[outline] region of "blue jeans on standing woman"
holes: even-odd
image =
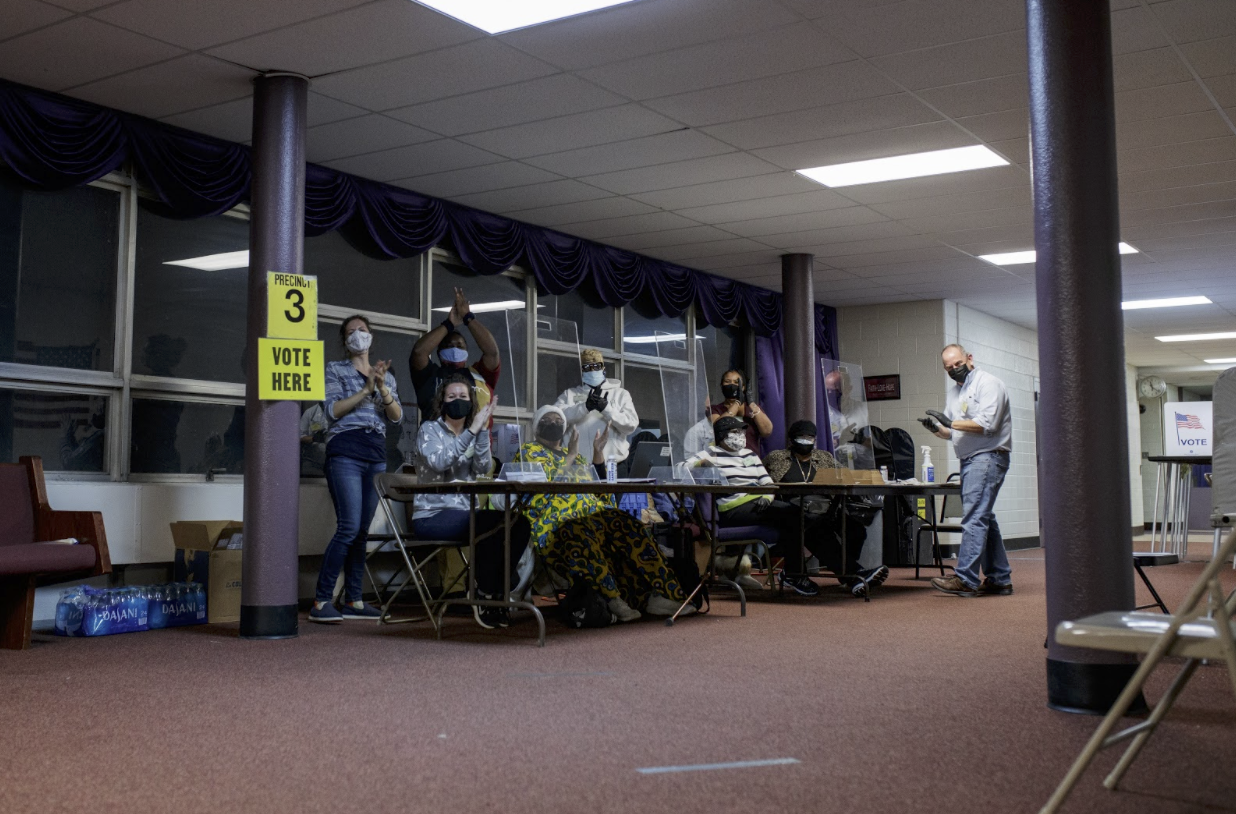
[[[324,467],[327,483],[337,518],[337,528],[325,551],[314,598],[319,602],[330,602],[341,568],[344,573],[344,600],[348,602],[361,602],[368,530],[378,505],[378,495],[373,483],[374,476],[386,471],[386,463],[364,461],[344,456],[329,456]]]
[[[962,536],[955,573],[971,589],[980,585],[980,571],[998,585],[1011,585],[1011,571],[999,527],[994,512],[994,505],[1010,464],[1010,453],[1002,451],[979,452],[961,461],[961,496],[963,505]]]

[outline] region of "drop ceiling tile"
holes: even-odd
[[[828,253],[829,248],[850,245],[862,241],[875,240],[888,241],[910,236],[910,230],[896,221],[879,220],[875,221],[801,229],[758,236],[760,241],[786,251],[800,251],[824,255]]]
[[[485,151],[450,139],[440,140],[326,162],[327,166],[352,174],[378,181],[388,181],[481,165],[501,162],[501,158]]]
[[[431,196],[458,199],[476,193],[502,190],[510,188],[546,184],[563,179],[555,174],[514,161],[503,162],[401,179],[396,184]]]
[[[1131,213],[1141,209],[1153,209],[1203,203],[1211,201],[1229,201],[1236,200],[1236,181],[1229,180],[1182,187],[1173,189],[1126,193],[1122,185],[1120,202],[1122,222]]]
[[[573,224],[565,224],[559,227],[561,231],[587,239],[602,240],[623,235],[641,234],[651,231],[679,229],[697,225],[692,221],[672,213],[662,212]]]
[[[253,101],[251,96],[224,103],[165,117],[161,120],[169,124],[235,143],[249,143],[252,135],[252,115]]]
[[[490,212],[505,213],[576,203],[610,197],[608,192],[571,179],[559,179],[546,182],[460,195],[454,198],[457,202]],[[504,165],[491,165],[500,167]]]
[[[649,100],[647,106],[694,127],[748,119],[779,113],[821,107],[847,101],[866,99],[898,93],[899,88],[862,60],[852,60],[693,92]]]
[[[1231,131],[1216,110],[1210,110],[1201,112],[1128,123],[1122,122],[1117,124],[1117,148],[1123,150],[1166,145],[1181,142],[1198,141],[1230,135]]]
[[[525,52],[568,70],[576,70],[621,61],[640,56],[751,33],[796,22],[796,16],[779,4],[736,0],[643,0],[593,13],[501,35],[501,39]]]
[[[862,133],[750,151],[755,155],[785,169],[793,170],[933,150],[973,145],[973,138],[950,122],[935,122],[926,124],[868,133]]]
[[[326,16],[311,19],[224,45],[210,51],[215,56],[263,70],[288,70],[314,76],[370,65],[479,39],[484,36],[482,32],[415,3],[404,0],[380,0]],[[357,6],[352,0],[314,0],[314,5],[332,3],[338,7]],[[299,8],[303,3],[288,4],[285,0],[264,0],[272,6]],[[424,72],[432,73],[436,66],[431,58],[418,63]],[[249,5],[249,0],[231,0],[241,5]],[[163,0],[141,0],[161,4]]]
[[[803,192],[811,192],[819,190],[819,185],[797,174],[782,171],[776,173],[688,186],[632,195],[636,199],[660,208],[670,210],[793,194]]]
[[[649,252],[659,258],[692,265],[700,265],[700,261],[709,260],[716,267],[729,267],[748,264],[756,254],[762,262],[776,261],[779,256],[778,250],[769,247],[753,240],[742,238],[732,238],[725,240],[658,248]]]
[[[1236,217],[1236,199],[1229,198],[1224,200],[1158,208],[1152,208],[1122,212],[1120,221],[1122,229],[1129,235],[1132,229],[1137,227],[1166,224],[1180,224],[1191,222]]]
[[[956,120],[959,125],[986,142],[993,142],[1025,137],[1029,131],[1029,109],[1025,108],[1011,110],[971,117],[960,118]]]
[[[1196,82],[1190,82],[1119,92],[1115,94],[1115,113],[1117,122],[1132,122],[1141,120],[1175,116],[1203,111],[1212,110],[1213,106]]]
[[[1214,245],[1226,245],[1231,242],[1236,242],[1236,214],[1223,217],[1216,217],[1203,220],[1139,223],[1122,226],[1122,234],[1126,240],[1139,248],[1146,246],[1145,251],[1153,251],[1153,245],[1163,245],[1159,241],[1169,238],[1186,238],[1206,236],[1202,241],[1191,245],[1199,246]],[[1225,236],[1222,243],[1209,242],[1214,236]]]
[[[1121,195],[1158,190],[1175,189],[1204,184],[1236,180],[1236,161],[1224,161],[1211,164],[1185,166],[1137,172],[1122,170],[1118,178]]]
[[[311,127],[360,116],[368,112],[362,108],[358,107],[314,93],[311,86],[307,101],[307,126]]]
[[[387,115],[451,136],[478,132],[619,105],[626,101],[623,97],[605,90],[570,74],[557,74],[524,82],[390,110]]]
[[[1231,3],[1226,0],[1169,0],[1169,2],[1156,3],[1153,7],[1153,12],[1169,35],[1179,44],[1236,34],[1236,18]]]
[[[115,0],[49,0],[50,3],[59,7],[76,12],[87,12],[110,3],[115,2]]]
[[[893,5],[848,2],[827,4],[827,25],[842,42],[862,55],[872,57],[893,53],[946,45],[962,40],[970,40],[1007,32],[1019,32],[1025,27],[1025,9],[1019,2],[973,2],[969,0],[911,0]]]
[[[544,226],[557,228],[569,224],[571,229],[577,228],[587,223],[601,221],[611,222],[631,216],[658,212],[654,208],[621,196],[609,197],[536,208],[526,208],[515,211],[507,211],[502,213],[518,220]]]
[[[829,189],[820,189],[817,184],[817,189],[794,194],[688,208],[677,210],[684,216],[700,222],[717,225],[783,215],[853,207],[854,203]]]
[[[309,161],[317,163],[419,143],[436,139],[437,135],[405,123],[377,114],[369,114],[364,116],[308,128],[306,136],[306,153]]]
[[[678,49],[583,71],[581,76],[613,91],[637,100],[650,99],[790,72],[852,59],[848,51],[837,46],[827,35],[809,23],[799,23],[731,39]]]
[[[0,40],[5,40],[23,33],[54,23],[72,15],[68,11],[36,0],[8,0],[5,5],[4,13],[0,18]]]
[[[198,54],[189,54],[169,61],[139,69],[73,88],[73,96],[105,106],[155,118],[159,118],[209,105],[250,97],[253,91],[252,82],[256,74],[244,68]]]
[[[882,230],[877,236],[864,239],[855,239],[795,245],[783,243],[786,236],[772,236],[762,239],[770,241],[781,240],[777,245],[785,245],[787,251],[814,254],[817,263],[825,261],[831,264],[835,259],[838,265],[863,265],[862,258],[889,252],[901,252],[920,249],[938,247],[938,243],[930,237]],[[861,227],[843,227],[847,232],[878,226],[894,225],[904,231],[904,227],[894,223],[879,223]]]
[[[1236,105],[1236,73],[1214,77],[1204,80],[1207,87],[1221,106],[1227,108]]]
[[[738,235],[748,237],[757,237],[870,223],[885,220],[883,216],[865,207],[856,206],[845,209],[839,209],[793,214],[734,223],[726,225],[726,230]]]
[[[929,217],[935,215],[952,215],[1029,205],[1033,202],[1029,182],[1020,186],[928,198],[920,198],[897,202],[870,204],[871,208],[893,219],[907,219]]]
[[[1236,160],[1236,136],[1228,135],[1224,137],[1199,141],[1120,151],[1118,155],[1118,164],[1122,169],[1131,172],[1171,168]]]
[[[687,160],[653,166],[593,175],[587,175],[582,178],[586,182],[618,194],[629,194],[655,191],[779,172],[781,168],[745,153],[732,152],[727,154]]]
[[[1021,30],[978,39],[952,43],[932,48],[888,55],[874,59],[873,63],[911,90],[931,88],[1025,72],[1027,63],[1026,36]]]
[[[1024,68],[1016,73],[919,91],[917,95],[948,117],[958,118],[1027,108],[1029,91],[1027,75]]]
[[[523,54],[493,39],[482,39],[423,54],[324,76],[314,81],[315,91],[375,111],[382,111],[524,81],[558,72],[552,66]]]
[[[1115,56],[1113,59],[1114,87],[1117,92],[1179,83],[1188,81],[1192,78],[1188,70],[1172,48],[1165,47]]]
[[[701,133],[684,129],[679,131],[526,159],[529,164],[568,176],[579,177],[592,173],[601,174],[680,161],[732,152],[732,148]]]
[[[175,2],[169,3],[164,0],[126,0],[91,13],[94,18],[192,51],[291,25],[315,16],[330,14],[360,3],[365,0],[299,0],[292,4],[279,0],[198,0],[192,3]]]
[[[1152,13],[1139,5],[1135,4],[1130,7],[1112,11],[1111,21],[1113,52],[1116,55],[1165,46],[1170,44]]]
[[[834,255],[824,255],[829,263],[848,269],[863,269],[871,267],[887,267],[900,266],[915,267],[935,263],[948,265],[957,263],[962,255],[953,248],[935,245],[897,251],[879,251],[860,254]]]
[[[991,141],[987,143],[988,147],[1007,160],[1014,164],[1021,165],[1028,165],[1030,160],[1029,152],[1030,148],[1028,133],[1026,136],[998,141]]]
[[[12,81],[54,91],[61,91],[109,76],[171,59],[184,53],[181,49],[84,17],[76,17],[20,36],[5,42],[0,50],[0,75]]]
[[[636,104],[628,104],[508,127],[459,137],[461,141],[516,159],[555,153],[670,132],[682,129],[678,123]]]
[[[838,137],[860,133],[898,128],[939,121],[941,117],[910,94],[902,93],[894,95],[842,103],[825,107],[780,114],[703,128],[704,132],[743,150],[751,150]]]
[[[634,251],[645,251],[660,247],[680,245],[691,243],[700,243],[733,238],[734,235],[711,226],[690,226],[684,228],[633,234],[607,239],[608,244]]]
[[[1185,44],[1181,48],[1187,60],[1202,78],[1226,75],[1236,72],[1236,34]]]
[[[941,243],[959,248],[982,243],[1002,242],[1009,247],[1008,251],[1028,250],[1035,247],[1033,224],[1032,219],[1025,222],[1006,225],[972,227],[968,226],[949,232],[942,232],[932,235]]]
[[[1190,250],[1206,251],[1218,248],[1230,253],[1236,242],[1236,231],[1221,231],[1213,233],[1192,234],[1175,237],[1149,238],[1133,236],[1130,240],[1142,250],[1153,255],[1159,252],[1179,252],[1184,253]]]

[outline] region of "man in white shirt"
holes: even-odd
[[[950,344],[942,350],[943,368],[956,385],[950,388],[945,412],[926,410],[930,418],[920,419],[924,426],[939,437],[952,440],[956,454],[961,461],[962,537],[954,575],[931,579],[933,587],[945,593],[966,597],[984,595],[1012,595],[1011,571],[993,507],[1010,464],[1012,433],[1011,411],[1006,387],[997,377],[975,368],[972,357],[960,344]],[[980,582],[980,569],[985,578]]]
[[[604,451],[605,459],[625,460],[629,453],[629,436],[638,428],[639,418],[630,395],[622,386],[620,380],[605,377],[605,365],[601,352],[595,349],[586,349],[581,354],[581,384],[566,390],[556,400],[555,405],[562,410],[569,430],[573,428],[578,434],[578,448],[588,449],[597,433],[609,426],[609,432]]]

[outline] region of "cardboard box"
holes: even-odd
[[[174,580],[178,582],[201,582],[206,589],[208,622],[215,623],[240,621],[243,550],[215,549],[221,537],[227,539],[235,532],[244,530],[240,521],[211,521],[181,521],[170,524],[176,550],[174,564]]]

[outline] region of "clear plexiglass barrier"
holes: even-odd
[[[515,462],[503,464],[497,479],[510,482],[547,482],[548,478],[543,465],[539,463]]]
[[[571,464],[560,468],[553,478],[553,482],[558,483],[589,483],[597,481],[596,472],[592,466]]]
[[[723,474],[719,468],[707,464],[698,466],[689,469],[689,474],[695,484],[720,485],[728,485],[728,480]]]
[[[877,467],[869,425],[868,410],[863,383],[863,372],[860,365],[822,358],[821,364],[833,455],[842,466],[851,471],[876,471]]]
[[[658,484],[692,484],[696,482],[693,476],[693,469],[685,464],[680,463],[672,466],[655,466],[650,468],[648,478]]]

